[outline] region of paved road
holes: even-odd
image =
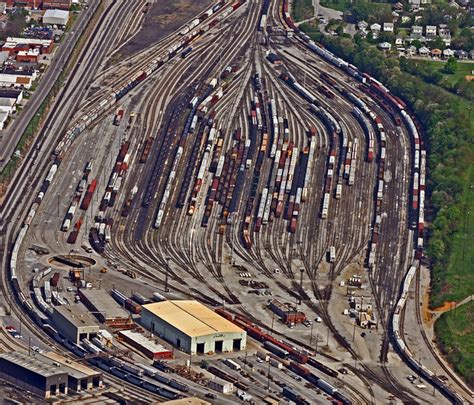
[[[61,46],[57,49],[51,64],[42,78],[36,90],[22,111],[19,117],[15,119],[10,127],[1,134],[0,141],[0,171],[7,164],[21,136],[32,118],[46,97],[67,63],[76,44],[79,37],[99,4],[99,0],[90,0],[89,9],[82,11],[71,30],[66,33]]]

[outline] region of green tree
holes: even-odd
[[[411,46],[412,45],[418,49],[422,47],[422,44],[420,40],[414,40],[411,42]]]
[[[453,74],[456,72],[458,68],[458,64],[457,60],[453,57],[449,57],[443,69],[445,73],[449,74]]]

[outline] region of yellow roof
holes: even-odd
[[[195,300],[181,300],[179,301],[166,301],[144,305],[143,307],[147,310],[179,330],[188,336],[192,337],[220,333],[240,333],[245,332],[234,324]]]

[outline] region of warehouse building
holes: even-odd
[[[2,52],[7,52],[11,55],[16,54],[21,51],[27,51],[30,49],[39,49],[41,54],[48,54],[52,52],[54,45],[53,41],[48,39],[25,38],[15,37],[8,37],[5,42],[2,46]]]
[[[64,10],[52,9],[48,10],[46,10],[45,14],[43,16],[43,24],[46,25],[53,25],[66,26],[68,22],[69,18],[69,12]]]
[[[0,354],[0,379],[7,381],[18,387],[31,392],[43,398],[47,399],[52,396],[68,393],[68,376],[65,370],[59,367],[52,365],[46,364],[41,360],[23,353],[17,352]]]
[[[75,304],[73,305],[68,305],[56,306],[52,315],[52,319],[59,332],[65,337],[78,345],[84,338],[91,340],[94,336],[95,338],[99,332],[99,326],[95,319],[91,316],[85,307],[81,304]]]
[[[271,310],[276,314],[281,317],[282,322],[288,325],[295,325],[303,322],[307,319],[305,314],[297,309],[290,303],[282,303],[276,299],[272,299],[274,300],[269,301],[268,305]]]
[[[100,289],[83,289],[85,288],[79,290],[78,294],[83,304],[102,322],[109,326],[116,328],[128,328],[134,324],[130,314],[126,312],[123,308],[119,306],[115,300],[104,290]]]
[[[246,349],[246,332],[234,324],[198,302],[191,300],[182,301],[165,301],[142,306],[141,321],[144,327],[163,338],[183,351],[193,354],[213,353],[218,352],[226,352]]]
[[[103,387],[102,373],[84,365],[70,360],[54,352],[44,352],[40,354],[34,352],[34,357],[40,359],[45,364],[47,364],[62,368],[68,374],[68,390],[76,392],[90,391],[94,389]]]
[[[33,352],[30,356],[29,354],[18,352],[0,354],[0,379],[4,379],[16,386],[29,391],[45,399],[61,394],[68,394],[69,390],[76,392],[89,391],[93,389],[102,387],[102,373],[81,364],[72,361],[54,352],[40,353]]]
[[[145,336],[141,333],[135,331],[129,330],[119,331],[119,335],[125,342],[139,350],[149,358],[153,360],[164,359],[169,359],[173,358],[173,352],[169,349],[165,347],[157,342]]]

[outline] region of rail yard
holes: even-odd
[[[470,403],[473,393],[444,363],[425,335],[416,351],[409,345],[414,329],[423,330],[418,305],[424,242],[427,160],[422,131],[405,104],[381,83],[321,47],[293,24],[289,0],[224,0],[203,5],[195,16],[166,37],[116,63],[97,63],[96,57],[111,57],[140,30],[141,18],[121,18],[114,31],[98,26],[95,51],[86,51],[57,105],[51,111],[46,126],[12,181],[2,206],[3,292],[12,310],[12,323],[19,322],[40,350],[54,350],[104,373],[105,390],[124,387],[123,396],[141,403],[196,396],[213,403],[379,404],[384,403]],[[246,336],[246,343],[234,340],[231,351],[219,339],[209,351],[197,342],[196,350],[144,321],[153,303],[199,302],[214,312],[193,322],[216,323],[214,335],[238,332]],[[57,308],[65,306],[91,317],[90,327],[101,331],[75,341],[62,331]],[[111,1],[104,20],[116,18],[121,2],[140,14],[155,3]],[[17,339],[0,334],[1,351],[26,350],[25,338]]]

